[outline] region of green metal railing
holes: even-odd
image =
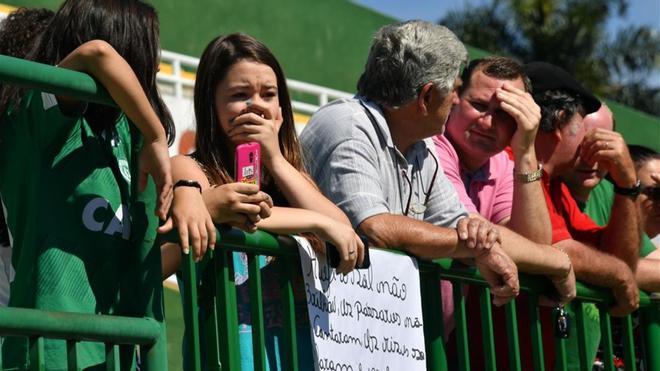
[[[141,318],[88,314],[53,312],[20,308],[0,308],[0,337],[16,336],[29,338],[30,370],[52,369],[44,361],[44,339],[64,339],[67,343],[67,354],[61,355],[67,359],[68,370],[80,370],[78,344],[82,341],[92,341],[106,344],[106,370],[118,370],[127,368],[120,361],[120,345],[139,346],[140,369],[162,371],[167,369],[167,346],[165,337],[164,324],[152,318]],[[14,85],[73,97],[87,101],[114,106],[115,104],[103,87],[87,74],[0,55],[0,83]],[[2,355],[0,352],[0,370],[4,369],[2,361]]]
[[[246,234],[234,229],[220,228],[215,252],[209,252],[203,262],[207,275],[202,283],[204,290],[211,291],[211,310],[205,314],[205,340],[201,341],[199,332],[197,268],[189,255],[182,264],[184,287],[184,314],[186,325],[191,335],[186,344],[189,370],[201,370],[202,361],[208,370],[240,370],[237,303],[231,253],[241,251],[248,255],[251,314],[253,329],[253,352],[256,370],[265,370],[265,348],[261,277],[257,256],[262,255],[278,257],[280,270],[283,308],[284,346],[279,350],[284,369],[293,371],[309,365],[298,365],[296,329],[293,292],[295,265],[299,264],[298,251],[292,239],[261,232]],[[107,369],[118,370],[118,344],[135,344],[141,347],[142,368],[154,370],[167,370],[162,324],[152,319],[50,312],[12,308],[0,308],[0,336],[24,336],[29,337],[33,369],[43,369],[43,338],[66,339],[68,344],[67,358],[70,369],[77,369],[77,342],[87,340],[105,342],[108,356]],[[482,334],[485,364],[488,370],[496,370],[496,358],[504,355],[496,354],[488,289],[476,269],[455,265],[449,259],[442,260],[420,263],[420,273],[428,370],[447,370],[447,361],[441,317],[442,304],[438,291],[440,278],[454,282],[455,290],[457,361],[462,370],[470,370],[469,338],[465,305],[461,284],[479,285],[482,317],[487,319]],[[0,81],[105,104],[113,104],[106,92],[88,75],[0,55]],[[595,303],[599,306],[606,370],[612,370],[612,335],[608,308],[614,301],[609,291],[579,284],[577,298],[574,303],[580,344],[580,369],[591,370],[591,362],[585,353],[583,303]],[[660,308],[642,292],[640,302],[641,356],[647,370],[660,370]],[[538,295],[552,292],[551,285],[544,278],[520,275],[521,289],[529,294],[528,306],[533,324],[530,329],[535,370],[544,370],[542,341],[538,309]],[[512,302],[505,307],[509,364],[512,370],[521,370],[521,356],[519,346],[516,307]],[[635,370],[635,351],[631,317],[624,317],[624,356],[628,369]],[[564,340],[557,340],[557,358],[560,368],[566,370]],[[177,241],[176,234],[167,235],[168,241]]]
[[[160,323],[150,318],[139,318],[86,314],[56,312],[19,308],[0,308],[0,336],[20,336],[29,338],[29,364],[30,370],[43,370],[52,369],[44,361],[44,339],[64,339],[67,343],[67,354],[62,354],[67,360],[67,366],[69,370],[80,370],[78,344],[82,341],[88,341],[104,343],[106,351],[106,370],[120,370],[119,345],[140,345],[141,369],[156,370],[167,370],[167,360],[163,350],[165,341],[161,336],[162,329]],[[0,354],[0,369],[3,369],[2,358]]]
[[[296,328],[293,307],[293,265],[299,264],[298,250],[293,239],[258,231],[252,234],[246,234],[235,229],[221,227],[218,231],[216,249],[208,252],[204,260],[205,269],[212,269],[211,274],[205,274],[200,285],[215,289],[215,301],[204,325],[206,344],[203,352],[200,345],[197,286],[197,270],[191,256],[187,256],[182,265],[184,287],[184,318],[193,338],[186,343],[188,358],[187,370],[201,370],[204,363],[206,370],[240,370],[237,326],[236,295],[232,264],[232,252],[239,251],[248,254],[249,270],[249,285],[253,334],[253,353],[256,370],[265,370],[265,349],[262,305],[261,271],[256,263],[259,255],[273,256],[280,260],[283,280],[284,332],[286,348],[279,353],[286,360],[284,370],[308,369],[310,365],[297,365],[296,360]],[[523,370],[517,332],[527,330],[518,327],[515,302],[505,305],[508,354],[496,354],[489,291],[485,282],[476,269],[453,263],[450,259],[440,259],[432,262],[420,262],[420,276],[428,370],[448,370],[444,339],[443,341],[442,304],[439,292],[440,278],[454,282],[454,297],[458,367],[462,370],[470,370],[469,335],[467,329],[466,302],[462,290],[462,284],[471,284],[480,297],[481,316],[484,320],[482,335],[485,370],[497,370],[496,357],[508,357],[510,370]],[[647,370],[660,370],[660,303],[652,301],[643,291],[640,295],[641,337],[633,336],[631,316],[624,317],[625,364],[627,370],[636,370],[635,357],[640,356]],[[585,353],[584,338],[584,314],[581,308],[584,303],[597,303],[600,313],[605,369],[614,371],[612,357],[612,335],[608,308],[614,302],[611,293],[607,290],[578,283],[577,297],[572,304],[575,308],[578,333],[570,336],[578,336],[580,347],[580,370],[591,370],[593,362]],[[554,293],[550,282],[539,276],[520,274],[521,290],[528,293],[528,305],[532,325],[530,329],[534,370],[544,370],[544,355],[539,313],[539,295]],[[567,370],[565,340],[555,339],[557,370]],[[643,354],[635,354],[634,348],[635,340],[642,344]],[[176,235],[170,234],[165,238],[176,242]],[[207,359],[200,359],[205,352]]]

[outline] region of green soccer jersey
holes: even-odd
[[[160,251],[153,246],[157,221],[153,215],[155,196],[153,186],[139,195],[132,181],[137,181],[137,160],[141,137],[122,113],[114,126],[96,135],[81,114],[69,117],[62,114],[53,95],[32,91],[25,94],[18,110],[11,113],[0,125],[0,194],[7,210],[7,225],[13,244],[12,264],[16,272],[10,293],[10,306],[69,312],[142,316],[147,315],[161,319]],[[3,345],[4,367],[25,367],[27,342],[23,339],[7,339]],[[53,370],[66,369],[65,342],[56,340],[46,340],[46,367]],[[96,343],[83,343],[81,351],[81,366],[86,367],[104,362],[104,345]]]
[[[612,183],[604,179],[592,190],[586,204],[582,208],[584,213],[594,220],[598,225],[602,226],[606,225],[609,221],[614,198],[614,187]],[[642,236],[640,252],[640,257],[644,257],[657,249],[644,232]]]

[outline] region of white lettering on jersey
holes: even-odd
[[[57,105],[58,103],[56,98],[54,94],[46,93],[42,92],[41,94],[43,106],[43,109],[46,110]]]
[[[110,235],[121,233],[123,239],[129,240],[130,234],[130,222],[128,210],[126,206],[122,204],[113,212],[113,216],[104,229],[104,226],[107,221],[97,219],[95,215],[97,210],[101,209],[104,210],[111,209],[111,206],[107,200],[97,197],[88,202],[84,209],[83,208],[82,219],[83,225],[89,230],[93,232],[98,232],[103,231],[103,233]]]
[[[124,239],[128,240],[130,233],[130,222],[128,222],[128,212],[127,208],[123,204],[115,211],[115,215],[110,222],[104,232],[104,233],[109,235],[113,235],[117,233],[121,233]],[[126,215],[126,218],[123,216]],[[123,226],[126,225],[126,228]]]
[[[119,159],[118,161],[119,169],[121,174],[130,186],[131,179],[131,175],[129,166],[128,162],[124,159]]]

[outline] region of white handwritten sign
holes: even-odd
[[[426,355],[425,351],[418,265],[415,259],[407,256],[374,249],[370,250],[371,268],[354,271],[346,275],[337,274],[326,262],[325,256],[317,256],[306,239],[298,239],[312,334],[315,352],[315,367],[317,371],[331,370],[354,371],[398,370],[413,371],[426,369]]]

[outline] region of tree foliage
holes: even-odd
[[[608,37],[604,29],[608,18],[626,15],[629,0],[509,0],[503,1],[491,0],[491,2],[480,6],[470,6],[462,10],[449,13],[439,22],[451,29],[466,43],[499,54],[515,57],[524,62],[545,61],[561,66],[574,75],[595,93],[616,100],[652,114],[660,115],[660,87],[650,85],[648,79],[651,74],[660,72],[660,34],[647,26],[629,26],[621,30],[613,37]]]

